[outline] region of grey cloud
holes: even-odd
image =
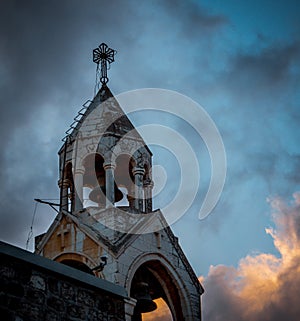
[[[271,44],[261,49],[262,44],[257,43],[257,48],[252,48],[253,52],[242,52],[232,56],[230,59],[227,75],[223,81],[227,89],[234,89],[244,101],[248,101],[259,104],[261,108],[270,111],[276,107],[276,100],[287,95],[295,93],[297,81],[297,73],[293,74],[293,69],[299,64],[300,54],[300,43],[295,42],[291,44],[279,43]],[[269,105],[268,100],[275,102]],[[242,103],[239,107],[243,107]],[[283,107],[288,108],[288,106]]]
[[[204,34],[208,32],[213,31],[217,28],[221,27],[229,23],[228,18],[222,15],[211,14],[206,10],[202,7],[195,3],[191,2],[183,2],[179,0],[170,0],[162,2],[166,8],[167,13],[176,16],[181,23],[181,26],[186,33],[187,31],[201,35],[201,31]]]
[[[0,98],[1,111],[0,142],[3,152],[0,157],[1,171],[0,175],[2,188],[1,203],[5,211],[1,215],[1,238],[24,246],[24,241],[32,216],[33,197],[58,197],[57,180],[57,151],[61,145],[61,138],[84,101],[93,97],[95,67],[91,60],[91,52],[102,40],[119,51],[118,62],[109,73],[114,80],[113,87],[120,91],[154,84],[158,87],[169,79],[170,74],[164,74],[161,70],[159,75],[153,71],[150,48],[157,54],[157,44],[165,40],[163,34],[152,33],[154,25],[164,31],[166,39],[173,37],[172,26],[167,24],[154,13],[162,10],[160,17],[169,17],[174,23],[178,22],[176,11],[167,11],[167,4],[159,2],[145,3],[138,1],[110,1],[40,1],[1,1],[0,8],[1,15],[0,28],[1,93]],[[209,28],[215,28],[219,23],[218,18],[209,16],[199,9],[199,16],[193,19]],[[189,23],[191,11],[188,6],[182,6],[182,26]],[[47,214],[37,226],[37,233],[43,232],[44,222],[52,216]],[[175,43],[169,55],[180,48],[180,43]],[[168,55],[160,51],[162,61],[169,60]],[[181,49],[177,51],[177,57],[182,56]],[[48,124],[54,127],[50,130],[45,130]]]
[[[270,187],[269,193],[275,193],[274,189],[289,185],[294,187],[297,182],[297,172],[299,171],[298,156],[295,146],[299,134],[296,129],[299,125],[299,109],[294,103],[297,96],[297,85],[299,81],[299,74],[295,71],[299,68],[300,44],[296,42],[292,44],[274,43],[261,49],[262,44],[257,43],[257,48],[255,52],[237,52],[229,59],[227,69],[217,75],[216,82],[219,89],[218,97],[226,100],[226,108],[217,108],[220,122],[219,129],[223,135],[229,159],[229,171],[231,170],[230,166],[234,166],[236,183],[240,182],[242,177],[248,176],[249,178],[255,176],[264,178]],[[277,184],[280,179],[287,180],[282,184]],[[279,194],[287,191],[277,190]]]

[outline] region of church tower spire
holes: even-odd
[[[36,253],[104,279],[124,287],[129,297],[124,302],[127,321],[141,321],[149,313],[153,313],[153,320],[162,302],[168,307],[169,315],[175,321],[192,321],[201,320],[201,312],[200,299],[203,289],[161,211],[152,209],[152,191],[153,185],[151,173],[152,163],[152,153],[129,119],[108,87],[107,69],[114,60],[115,51],[103,43],[93,51],[93,59],[97,64],[100,88],[92,100],[85,103],[67,132],[63,145],[59,151],[60,212],[46,233],[36,237]],[[149,230],[149,225],[154,223],[156,227],[156,232]]]
[[[114,60],[115,51],[102,42],[93,52],[93,60],[97,65],[97,73],[102,72],[99,81],[102,85],[98,92],[81,115],[76,124],[66,138],[64,145],[59,152],[60,158],[60,178],[59,182],[61,199],[61,209],[73,212],[82,210],[86,204],[102,207],[110,207],[123,200],[123,205],[127,204],[127,211],[134,212],[147,213],[152,211],[152,189],[153,185],[151,177],[152,153],[134,127],[107,86],[108,79],[107,70],[109,66]]]

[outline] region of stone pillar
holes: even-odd
[[[145,172],[145,171],[143,168],[135,167],[133,169],[134,180],[135,186],[135,207],[139,212],[144,211],[144,206],[143,187],[143,176]]]
[[[68,211],[68,189],[70,185],[70,181],[67,179],[62,179],[60,180],[59,180],[58,184],[60,188],[61,197],[60,202],[60,210],[64,210]]]
[[[76,169],[74,177],[75,191],[74,189],[75,197],[75,211],[79,211],[83,209],[83,183],[84,169],[83,169],[77,168],[79,169]]]
[[[133,187],[132,189],[128,190],[128,192],[127,199],[129,204],[129,208],[134,209],[135,207],[134,189]]]
[[[154,184],[152,180],[150,179],[146,181],[144,185],[145,203],[145,212],[147,213],[152,212],[152,191]]]
[[[137,300],[133,298],[126,298],[125,300],[124,298],[125,310],[125,321],[131,321],[134,313],[134,309],[136,305]]]
[[[115,197],[114,182],[114,172],[116,165],[113,163],[104,163],[103,166],[105,173],[106,193],[106,208],[107,208],[114,204]]]

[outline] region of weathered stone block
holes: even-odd
[[[67,315],[72,318],[76,318],[81,320],[85,320],[86,314],[85,306],[73,304],[69,304],[67,307]]]
[[[35,288],[41,290],[45,291],[44,290],[46,289],[45,282],[44,278],[39,275],[32,275],[30,281],[30,285]]]
[[[75,297],[75,294],[76,288],[72,287],[70,284],[66,283],[62,283],[61,286],[61,294],[65,299],[66,300],[70,300],[74,301]]]
[[[115,316],[120,316],[120,320],[125,321],[124,296],[127,292],[122,292],[121,288],[117,290],[115,285],[109,290],[111,285],[106,281],[100,282],[95,276],[95,285],[89,281],[91,276],[79,271],[74,276],[74,270],[66,266],[32,254],[19,249],[20,255],[16,257],[7,253],[1,257],[1,262],[0,266],[2,287],[0,293],[0,320],[11,321],[39,321],[43,320],[50,321],[93,321],[114,320]],[[8,249],[13,248],[13,253],[17,252],[16,248],[5,245]],[[0,250],[3,251],[3,243],[0,242]]]
[[[42,291],[38,290],[34,290],[29,288],[28,290],[27,288],[27,299],[31,302],[35,304],[42,305],[44,305],[45,299],[45,295]]]
[[[15,277],[15,271],[12,267],[8,266],[2,266],[0,270],[0,275],[1,279],[14,279]]]
[[[51,296],[47,298],[47,302],[46,303],[48,308],[51,308],[57,311],[57,312],[61,312],[65,310],[65,306],[64,301],[62,298],[54,297],[55,296]]]
[[[59,282],[57,282],[57,280],[53,278],[49,277],[47,283],[49,292],[55,295],[59,295],[60,289]]]
[[[87,292],[80,289],[81,290],[78,290],[77,302],[84,305],[89,307],[93,307],[95,303],[95,298],[93,298],[91,294]]]
[[[26,303],[22,303],[21,306],[20,310],[18,311],[19,315],[27,321],[38,321],[43,320],[44,311],[43,310],[43,306],[35,305],[34,305],[27,302]]]

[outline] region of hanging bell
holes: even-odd
[[[106,189],[105,185],[101,185],[96,187],[91,191],[89,195],[89,199],[94,202],[99,204],[100,205],[102,204],[103,206],[106,202]],[[118,188],[115,182],[114,184],[114,192],[115,198],[114,203],[118,202],[123,198],[123,194]]]
[[[140,313],[144,313],[153,311],[157,309],[157,305],[152,299],[149,292],[149,288],[148,283],[142,282],[140,282],[136,284],[135,294],[134,296],[137,301],[136,306],[136,310]]]

